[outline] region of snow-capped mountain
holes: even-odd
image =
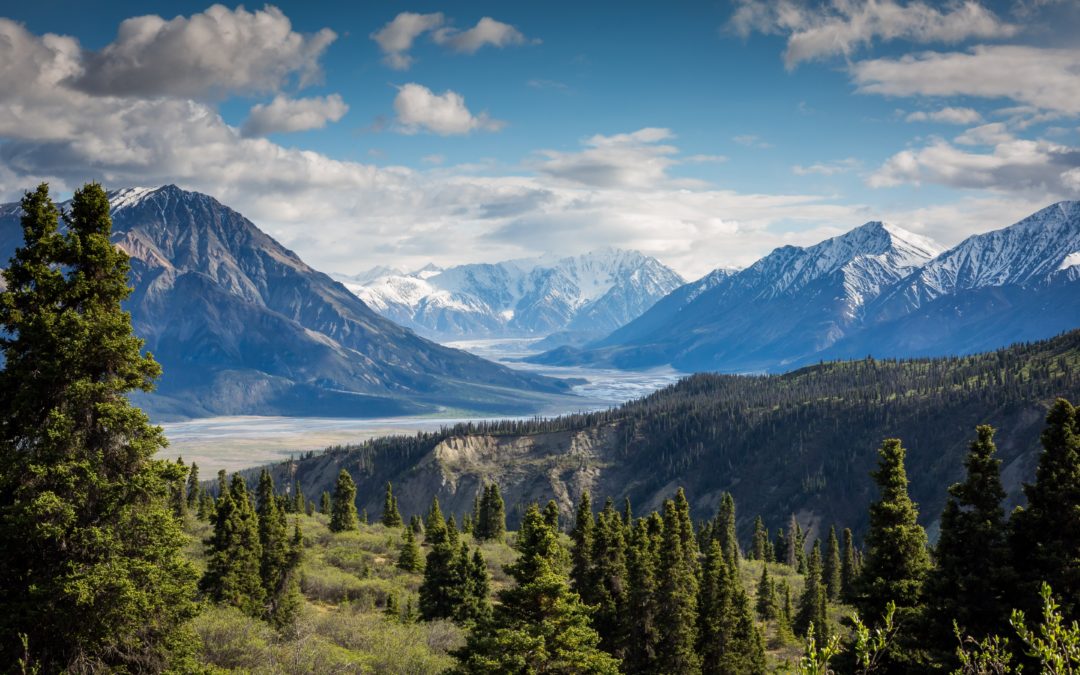
[[[634,251],[605,249],[573,257],[512,260],[493,264],[471,264],[442,269],[432,266],[410,273],[390,273],[371,278],[371,273],[350,277],[338,276],[347,287],[377,312],[422,334],[445,339],[480,337],[544,336],[561,330],[595,336],[605,334],[633,319],[684,282],[680,276],[653,258]]]
[[[548,394],[564,392],[565,384],[496,365],[467,353],[429,342],[374,312],[339,283],[312,268],[237,212],[208,196],[169,185],[158,188],[132,188],[111,192],[113,241],[131,256],[131,281],[134,291],[127,303],[135,330],[165,370],[156,393],[142,403],[159,415],[258,414],[361,416],[430,412],[446,406],[502,413],[534,411]],[[18,207],[0,207],[0,259],[7,260],[21,239]]]
[[[899,357],[973,353],[1020,341],[1040,339],[1080,326],[1080,202],[1063,202],[1048,207],[1010,227],[971,237],[945,252],[928,239],[887,224],[872,221],[848,233],[807,248],[781,247],[742,272],[696,282],[678,289],[632,323],[581,349],[561,348],[536,356],[535,361],[554,364],[599,364],[633,368],[670,363],[684,370],[758,371],[782,370],[826,358]]]

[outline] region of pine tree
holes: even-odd
[[[455,569],[459,577],[456,588],[455,605],[452,612],[452,617],[458,624],[469,627],[490,620],[491,608],[488,598],[490,591],[490,579],[485,561],[480,550],[476,549],[470,557],[468,545],[461,543]]]
[[[800,599],[799,606],[794,622],[794,628],[799,635],[807,635],[808,629],[812,624],[814,632],[813,636],[817,644],[827,645],[830,633],[827,610],[827,592],[822,579],[822,561],[820,540],[815,543],[808,561],[803,594]]]
[[[399,512],[396,497],[393,495],[391,482],[387,482],[383,508],[383,512],[381,521],[384,526],[394,528],[401,527],[403,523],[402,518]]]
[[[439,502],[435,497],[427,517],[425,544],[432,546],[426,557],[423,580],[419,590],[419,612],[425,620],[452,618],[461,594],[462,572],[457,564],[458,546],[459,541],[456,531],[449,528],[443,518]]]
[[[860,575],[858,596],[855,603],[862,617],[879,617],[884,615],[888,602],[893,601],[901,609],[919,608],[922,598],[922,585],[930,568],[926,533],[917,521],[918,511],[908,494],[908,483],[904,466],[905,451],[898,439],[886,439],[879,451],[879,467],[872,475],[879,489],[880,499],[870,506],[870,527],[866,537],[867,553],[865,563]]]
[[[700,672],[701,665],[699,656],[695,650],[697,638],[697,602],[698,586],[695,573],[684,550],[685,533],[683,518],[674,501],[668,500],[664,502],[663,531],[659,567],[660,573],[657,585],[657,622],[659,633],[656,661],[658,672],[690,674]],[[696,547],[696,540],[691,536],[691,540]]]
[[[404,528],[403,542],[401,546],[397,563],[397,567],[403,570],[413,572],[420,572],[423,568],[423,561],[412,528]]]
[[[209,521],[213,520],[215,511],[215,505],[214,498],[207,492],[203,490],[198,507],[197,518],[203,521]]]
[[[593,567],[592,554],[595,523],[589,492],[583,490],[576,512],[574,528],[571,533],[572,544],[571,555],[571,584],[586,604],[591,605],[596,605],[595,590],[593,582]]]
[[[598,516],[591,557],[593,564],[591,584],[593,590],[591,603],[596,607],[593,617],[593,624],[600,636],[602,648],[621,659],[625,654],[626,639],[624,617],[627,610],[627,584],[626,545],[621,517],[615,509],[612,500],[608,499],[604,508]]]
[[[858,573],[856,565],[856,554],[853,541],[853,536],[852,531],[848,528],[843,529],[843,552],[841,566],[841,597],[846,602],[851,602],[854,596],[855,590],[855,584]]]
[[[457,653],[459,664],[456,673],[579,673],[614,674],[618,672],[618,661],[598,648],[599,637],[589,624],[589,612],[570,588],[565,574],[566,554],[558,542],[557,533],[546,524],[538,507],[532,504],[525,514],[517,540],[519,558],[505,569],[515,581],[515,586],[499,592],[499,601],[493,621],[477,624],[470,633],[465,647]]]
[[[481,500],[479,518],[476,528],[476,538],[482,541],[489,540],[500,540],[504,537],[506,529],[505,505],[497,484],[493,483],[484,488],[484,493]]]
[[[777,603],[777,597],[776,590],[768,574],[768,564],[762,564],[762,572],[757,589],[756,598],[756,610],[760,618],[764,621],[775,620],[779,616],[780,609]]]
[[[187,516],[187,503],[186,480],[188,476],[188,470],[181,457],[178,457],[176,464],[176,477],[173,483],[170,500],[172,514],[182,523]]]
[[[1010,524],[1014,566],[1021,576],[1017,591],[1023,598],[1017,597],[1015,606],[1026,608],[1038,597],[1042,581],[1048,583],[1061,604],[1061,611],[1066,621],[1080,620],[1080,414],[1070,402],[1059,398],[1049,411],[1041,438],[1042,450],[1036,472],[1035,483],[1023,485],[1028,504],[1013,514]]]
[[[295,576],[302,551],[302,537],[299,533],[299,525],[295,524],[294,541],[289,539],[284,513],[276,497],[272,478],[267,470],[263,468],[256,494],[259,538],[261,552],[260,561],[260,580],[265,596],[263,617],[280,629],[292,624],[299,606],[298,598],[294,597],[298,592]],[[300,546],[296,541],[300,538]]]
[[[331,514],[329,529],[333,532],[353,531],[358,529],[358,519],[355,501],[357,493],[356,485],[349,473],[345,469],[341,469],[336,483],[332,499]]]
[[[384,607],[383,614],[389,619],[396,622],[401,620],[401,610],[399,604],[397,593],[392,592],[387,594]]]
[[[329,491],[323,491],[320,499],[319,512],[325,515],[329,515],[331,512],[331,497]]]
[[[765,561],[767,560],[767,550],[769,546],[769,536],[764,524],[763,518],[759,515],[755,520],[752,546],[751,553],[751,559]]]
[[[199,482],[199,472],[198,465],[193,462],[188,473],[187,490],[187,507],[189,511],[197,511],[200,505],[202,492]]]
[[[554,500],[549,500],[544,509],[543,514],[546,523],[557,532],[560,531],[559,522],[559,511],[558,506]]]
[[[941,518],[941,530],[935,556],[937,564],[927,583],[927,595],[933,637],[938,639],[942,655],[951,662],[955,647],[952,625],[955,620],[967,634],[979,640],[992,634],[1004,634],[1008,626],[1009,605],[1005,595],[1012,583],[1007,570],[1009,563],[1004,510],[1002,504],[1006,494],[1000,479],[1000,460],[996,459],[992,426],[977,426],[977,439],[972,442],[965,460],[966,481],[949,486],[949,497]]]
[[[306,500],[301,488],[299,479],[294,480],[291,503],[291,512],[297,514],[303,513],[305,506]]]
[[[627,610],[623,618],[624,625],[623,632],[627,640],[627,647],[623,665],[626,672],[634,674],[648,674],[657,672],[657,659],[660,636],[658,612],[658,585],[660,537],[662,522],[654,512],[648,521],[641,519],[634,524],[627,550],[627,573],[628,579]]]
[[[736,505],[733,497],[730,493],[726,492],[722,495],[716,518],[715,532],[721,544],[721,548],[728,560],[728,564],[737,563],[740,557],[740,549],[737,538],[736,529]]]
[[[798,523],[794,514],[790,515],[789,526],[784,538],[785,563],[794,569],[798,569],[801,555],[800,547],[801,543],[799,534],[800,530]]]
[[[447,530],[446,523],[437,497],[433,497],[432,504],[425,519],[425,544],[429,544],[433,545],[446,539],[447,535]]]
[[[728,564],[729,554],[723,551],[719,540],[714,539],[710,545],[703,571],[699,600],[698,635],[698,651],[701,661],[701,672],[707,675],[764,674],[766,666],[763,642],[755,624],[748,599],[738,578],[737,568]]]
[[[823,569],[823,577],[828,599],[832,602],[839,602],[843,586],[842,573],[842,565],[838,540],[836,534],[835,526],[831,526],[827,542],[827,549]]]
[[[679,526],[680,544],[689,568],[695,579],[700,573],[700,551],[691,516],[690,506],[683,488],[679,487],[673,500]],[[732,514],[734,508],[732,503]]]
[[[170,486],[179,478],[176,465],[153,458],[166,443],[163,432],[126,398],[134,390],[150,391],[161,369],[132,333],[130,316],[120,305],[130,295],[128,255],[112,245],[108,198],[99,184],[89,184],[76,191],[65,219],[66,233],[60,234],[57,210],[44,183],[21,200],[23,242],[3,272],[4,288],[0,295],[0,342],[4,364],[0,374],[0,590],[0,663],[11,665],[25,652],[18,636],[25,636],[31,659],[47,673],[76,666],[96,670],[161,670],[181,664],[193,644],[184,624],[198,611],[193,601],[196,572],[183,556],[185,538],[167,506]]]
[[[260,542],[258,519],[241,474],[234,474],[229,487],[218,499],[213,534],[207,542],[207,569],[200,583],[201,590],[212,601],[237,607],[254,618],[263,616],[265,595],[261,574],[262,549]]]

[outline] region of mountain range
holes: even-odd
[[[572,342],[601,337],[639,316],[658,300],[685,283],[681,276],[655,259],[637,252],[608,248],[573,257],[524,259],[491,264],[468,264],[443,269],[430,265],[412,273],[381,267],[357,275],[337,277],[373,310],[421,334],[442,340],[501,337],[542,337],[557,334],[556,342]]]
[[[136,332],[165,370],[156,392],[137,401],[160,419],[209,415],[276,414],[361,417],[428,413],[448,410],[508,414],[528,414],[568,391],[564,382],[510,369],[427,340],[377,314],[341,284],[308,265],[237,212],[206,195],[169,185],[156,188],[129,188],[109,193],[115,244],[130,254],[132,294],[126,303]],[[19,204],[0,205],[0,260],[7,260],[22,241]]]
[[[889,224],[874,221],[811,247],[783,246],[742,271],[719,270],[668,295],[639,317],[605,337],[579,347],[560,347],[528,359],[537,363],[640,368],[668,364],[685,371],[755,372],[787,370],[824,359],[860,357],[905,357],[973,353],[1017,342],[1044,338],[1080,326],[1080,202],[1062,202],[1050,206],[1007,228],[973,236],[947,250],[928,239]]]

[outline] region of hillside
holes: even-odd
[[[311,267],[240,214],[209,196],[172,187],[132,188],[109,193],[113,222],[113,242],[131,256],[131,283],[135,290],[125,306],[132,314],[134,329],[165,369],[156,393],[137,400],[160,420],[172,416],[276,414],[362,417],[430,412],[447,407],[489,413],[526,414],[567,389],[561,382],[512,370],[429,341],[375,313],[339,283]],[[0,207],[0,260],[7,261],[21,241],[18,204]]]
[[[359,501],[373,516],[380,512],[383,485],[392,480],[404,513],[421,513],[434,493],[449,513],[468,513],[483,481],[497,481],[503,490],[512,523],[526,502],[555,498],[566,515],[584,488],[596,496],[629,497],[640,510],[657,508],[676,486],[685,486],[698,520],[712,516],[722,491],[731,491],[739,504],[739,531],[747,537],[753,517],[761,513],[772,530],[783,524],[793,511],[815,528],[841,522],[860,532],[865,526],[865,506],[873,495],[869,476],[882,438],[901,437],[907,449],[912,495],[920,505],[921,519],[933,531],[949,485],[961,476],[961,459],[978,423],[990,423],[999,429],[997,441],[1010,503],[1018,501],[1020,483],[1031,478],[1046,405],[1058,396],[1080,400],[1080,330],[1048,340],[972,356],[902,361],[870,360],[825,363],[782,375],[748,376],[702,374],[610,411],[554,419],[458,426],[435,434],[379,439],[354,447],[338,448],[274,467],[276,481],[299,479],[305,493],[314,496],[329,488],[341,467],[348,469],[359,485]]]

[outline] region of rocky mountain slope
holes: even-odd
[[[359,485],[358,503],[373,517],[380,515],[384,484],[392,480],[403,515],[424,513],[433,494],[447,513],[469,513],[483,483],[497,480],[507,503],[512,524],[529,502],[555,499],[567,519],[583,489],[591,491],[595,505],[606,497],[631,499],[639,512],[655,508],[679,486],[685,487],[697,520],[713,516],[722,491],[731,491],[739,504],[739,530],[748,538],[755,515],[762,514],[773,531],[794,512],[815,537],[834,523],[863,531],[867,504],[877,495],[870,476],[882,438],[900,437],[908,451],[907,468],[921,520],[933,533],[950,484],[962,477],[964,456],[977,424],[989,423],[998,428],[997,443],[1010,505],[1020,502],[1020,483],[1033,477],[1045,411],[1057,396],[1080,401],[1080,330],[1050,340],[968,357],[906,361],[829,362],[782,375],[752,376],[701,374],[611,411],[540,421],[461,426],[428,435],[381,439],[274,466],[277,482],[298,480],[309,498],[331,489],[341,467],[349,470]]]
[[[472,264],[443,269],[432,266],[410,273],[381,268],[357,275],[337,277],[371,307],[385,316],[420,333],[445,340],[485,337],[524,337],[545,336],[557,332],[599,337],[634,319],[659,299],[684,283],[676,273],[653,258],[634,251],[605,249],[574,257],[527,259],[491,264]]]
[[[110,193],[115,243],[131,255],[134,292],[128,302],[135,331],[165,368],[156,394],[139,401],[159,417],[223,414],[278,414],[358,417],[428,412],[447,407],[473,411],[526,413],[534,410],[551,395],[561,395],[566,389],[561,382],[508,369],[463,352],[429,342],[372,311],[342,285],[309,266],[238,213],[210,197],[170,185],[158,188],[131,188]],[[21,239],[17,206],[0,208],[0,259],[7,260]]]
[[[825,359],[865,356],[900,357],[973,353],[1025,340],[1041,339],[1080,326],[1080,202],[1063,202],[1051,206],[1010,227],[972,237],[945,252],[928,240],[890,225],[871,223],[810,248],[782,247],[745,270],[726,276],[701,293],[686,293],[686,286],[660,301],[647,313],[606,337],[579,348],[562,348],[537,356],[535,361],[551,364],[582,364],[637,368],[668,363],[688,371],[781,371]]]

